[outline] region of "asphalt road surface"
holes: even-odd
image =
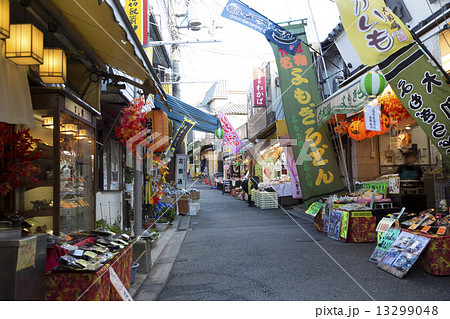
[[[403,279],[399,279],[371,264],[368,260],[374,248],[375,243],[344,243],[333,240],[315,230],[311,219],[305,217],[292,219],[283,209],[264,210],[254,207],[248,207],[246,202],[242,201],[201,184],[197,183],[193,186],[201,191],[201,208],[199,214],[191,217],[191,222],[175,260],[167,282],[157,300],[356,300],[450,300],[450,277],[436,277],[414,267],[410,271]],[[317,241],[313,241],[308,233]]]

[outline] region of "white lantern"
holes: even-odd
[[[10,34],[10,5],[9,0],[0,0],[0,39],[8,38]]]
[[[5,40],[5,58],[6,58],[18,65],[35,65],[43,63],[43,33],[32,24],[20,24],[14,25],[10,25],[10,37]]]
[[[43,64],[39,66],[39,75],[41,79],[44,83],[51,84],[62,84],[66,83],[67,61],[65,53],[62,49],[44,49],[44,57]]]

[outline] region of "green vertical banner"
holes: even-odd
[[[429,62],[427,58],[417,44],[412,44],[403,48],[390,56],[379,64],[380,69],[393,90],[401,102],[413,119],[417,122],[440,152],[445,163],[450,167],[450,89],[445,81],[442,73]]]
[[[316,107],[321,103],[316,74],[308,46],[302,46],[303,52],[292,55],[271,43],[277,63],[281,89],[283,106],[289,137],[296,140],[296,144],[292,143],[292,148],[300,181],[304,203],[309,206],[319,198],[329,195],[346,191],[342,181],[335,153],[330,142],[327,126],[318,127],[316,117]],[[307,43],[304,23],[289,25],[286,29]]]

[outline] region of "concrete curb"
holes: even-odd
[[[157,244],[155,248],[151,250],[152,270],[154,265],[155,265],[164,249],[166,247],[173,235],[177,230],[181,217],[179,214],[174,221],[172,226],[162,233],[159,238]],[[135,282],[131,286],[129,290],[130,296],[134,297],[141,286],[150,273],[143,273],[137,272],[135,278]]]

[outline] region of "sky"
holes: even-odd
[[[203,6],[200,15],[203,24],[209,26],[213,24],[221,28],[203,29],[199,31],[193,31],[186,29],[180,29],[180,36],[182,40],[207,40],[212,39],[221,40],[221,43],[197,43],[180,46],[181,62],[181,82],[197,82],[181,84],[181,99],[185,102],[195,106],[202,101],[207,90],[213,85],[215,81],[223,79],[228,80],[230,89],[246,91],[252,80],[252,69],[266,62],[274,60],[271,46],[263,35],[243,25],[221,17],[221,13],[228,0],[202,0]],[[307,36],[310,43],[318,41],[306,0],[244,0],[243,2],[266,17],[277,23],[306,18],[308,19]],[[339,14],[336,6],[331,0],[309,0],[319,39],[323,41],[332,30],[339,22]],[[214,33],[210,34],[211,29]]]

